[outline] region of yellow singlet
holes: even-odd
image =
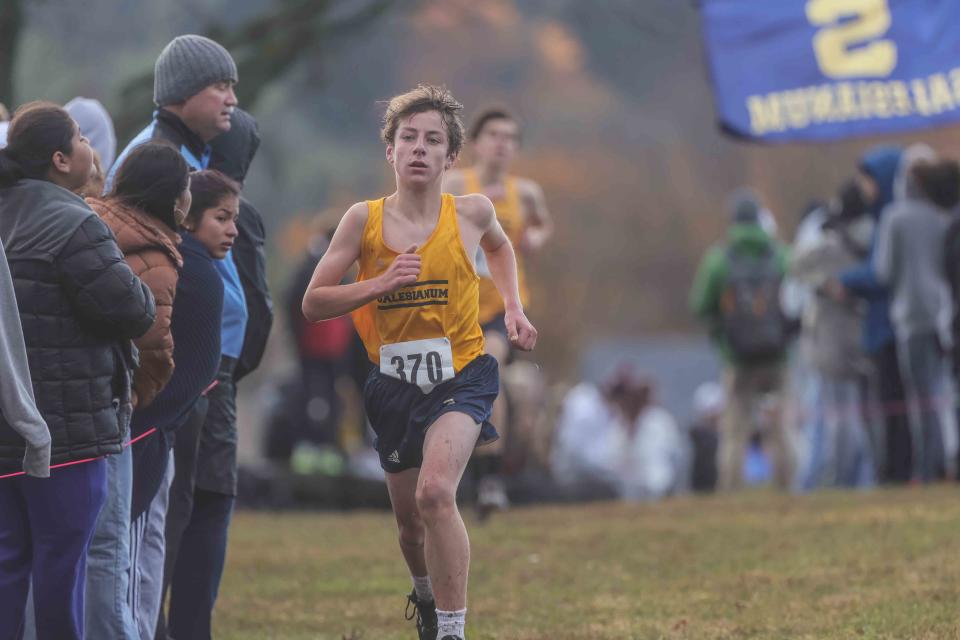
[[[526,305],[528,297],[523,257],[520,250],[525,228],[522,204],[514,177],[507,176],[505,182],[505,197],[492,201],[495,207],[497,218],[513,246],[515,251],[517,264],[518,288],[522,304]],[[503,300],[488,273],[482,270],[479,289],[479,302],[480,306],[479,319],[480,325],[485,324],[504,312]],[[465,193],[483,193],[476,171],[470,168],[464,172]]]
[[[417,251],[421,258],[421,271],[418,282],[375,300],[351,313],[354,323],[373,364],[380,363],[380,346],[434,338],[448,338],[453,352],[454,370],[458,372],[483,352],[484,341],[478,320],[478,278],[472,261],[465,251],[460,234],[454,196],[443,193],[439,218],[433,233]],[[384,199],[367,202],[369,212],[362,238],[357,281],[368,280],[384,272],[399,253],[386,245],[383,239],[383,217]]]

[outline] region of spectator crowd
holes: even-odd
[[[221,45],[202,36],[186,35],[169,42],[156,61],[153,118],[119,155],[112,121],[100,102],[80,97],[63,106],[44,101],[22,104],[0,130],[0,296],[0,356],[5,367],[0,389],[0,638],[210,639],[211,619],[225,562],[229,524],[237,490],[236,383],[259,365],[272,322],[272,304],[265,276],[264,225],[258,210],[243,197],[243,180],[260,143],[255,119],[238,108],[234,88],[239,79],[234,59]]]
[[[750,439],[759,440],[769,457],[776,483],[784,489],[805,491],[827,486],[866,487],[879,483],[928,483],[957,476],[957,435],[954,393],[960,323],[955,298],[960,289],[956,232],[960,229],[960,170],[955,160],[941,157],[924,144],[902,148],[885,147],[866,152],[855,172],[826,203],[813,203],[804,214],[791,247],[786,247],[761,226],[763,206],[758,195],[745,189],[732,194],[730,205],[731,220],[727,236],[703,258],[691,294],[691,308],[704,322],[724,361],[723,383],[726,405],[719,422],[718,486],[730,490],[745,482],[743,459]]]
[[[729,490],[770,482],[783,490],[803,492],[826,487],[871,487],[878,483],[923,484],[957,477],[958,445],[955,393],[960,356],[960,232],[960,169],[954,159],[940,157],[924,144],[906,148],[882,147],[866,152],[855,171],[827,201],[811,203],[801,219],[791,246],[779,241],[772,215],[756,192],[744,187],[731,193],[726,206],[729,223],[725,235],[704,255],[691,286],[690,309],[702,322],[722,364],[721,380],[704,382],[691,399],[695,417],[690,425],[681,426],[653,401],[653,381],[621,367],[604,384],[579,383],[564,398],[552,443],[551,480],[578,487],[575,495],[648,499],[685,491]]]

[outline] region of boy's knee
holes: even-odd
[[[449,486],[441,480],[428,478],[421,482],[416,494],[417,505],[421,515],[425,520],[438,515],[451,508],[455,508],[455,488]]]
[[[424,525],[422,520],[418,514],[408,514],[408,515],[398,519],[399,540],[402,547],[422,547],[424,543],[425,531]]]
[[[504,366],[509,356],[510,348],[509,342],[501,333],[494,331],[489,331],[484,333],[485,343],[484,349],[487,354],[495,358],[500,366]]]

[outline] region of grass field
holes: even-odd
[[[468,623],[468,640],[792,638],[960,639],[960,488],[942,486],[931,489],[886,490],[869,493],[828,493],[806,497],[789,497],[763,492],[718,498],[686,498],[653,505],[607,504],[517,509],[481,526],[468,517],[473,546]],[[217,608],[215,637],[225,639],[415,640],[416,631],[402,616],[410,583],[396,545],[393,519],[388,513],[292,514],[241,512],[234,518],[228,565]]]

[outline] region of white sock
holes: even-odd
[[[466,609],[455,611],[444,611],[437,609],[438,623],[438,632],[437,636],[438,640],[442,640],[446,636],[451,635],[461,640],[465,640],[465,621]]]
[[[420,602],[430,602],[434,601],[434,597],[431,580],[429,576],[425,576],[421,577],[417,576],[412,576],[413,585],[417,598]]]

